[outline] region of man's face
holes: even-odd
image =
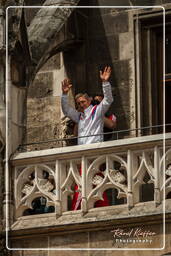
[[[84,97],[81,97],[77,98],[76,102],[79,110],[82,111],[83,111],[90,106],[91,102],[91,100]]]

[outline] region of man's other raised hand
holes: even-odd
[[[105,67],[103,73],[101,70],[100,73],[100,77],[103,82],[108,81],[109,78],[111,74],[111,67],[109,66],[107,66]]]
[[[61,82],[62,86],[62,90],[63,94],[68,94],[69,91],[72,86],[71,81],[67,78],[65,79]]]

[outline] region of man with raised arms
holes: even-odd
[[[102,82],[102,86],[103,92],[104,97],[100,104],[93,106],[91,103],[91,98],[86,94],[81,93],[75,96],[76,103],[79,107],[80,112],[73,108],[68,104],[68,92],[72,86],[69,79],[65,79],[62,82],[62,92],[63,92],[61,101],[63,113],[68,117],[72,119],[74,122],[78,123],[78,145],[94,143],[101,142],[103,141],[103,134],[104,118],[105,114],[113,101],[111,86],[109,79],[111,75],[111,67],[105,67],[104,72],[100,71],[100,78]]]

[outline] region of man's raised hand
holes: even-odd
[[[63,94],[67,94],[72,86],[72,85],[69,79],[65,78],[67,79],[65,79],[61,82],[62,86],[62,90]]]
[[[103,73],[101,70],[100,73],[100,77],[103,82],[108,81],[109,78],[111,74],[111,67],[109,66],[108,68],[107,66],[105,67]]]

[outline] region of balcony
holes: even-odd
[[[165,196],[166,212],[171,212],[171,148],[171,133],[165,134],[165,151],[163,146],[164,140],[164,135],[155,135],[111,141],[88,145],[49,149],[45,150],[19,153],[13,156],[11,160],[14,186],[14,205],[11,229],[16,232],[22,229],[26,233],[31,229],[44,227],[44,229],[51,227],[61,227],[67,224],[69,225],[78,224],[83,227],[85,223],[90,226],[96,224],[100,221],[113,221],[117,224],[121,220],[130,222],[140,217],[142,219],[147,217],[152,219],[156,218],[163,213],[163,199]],[[77,191],[81,197],[80,204],[80,209],[75,211],[71,210],[71,203],[74,193],[74,184],[77,184]],[[100,207],[95,207],[96,202],[103,199],[104,190],[110,200],[110,206]]]

